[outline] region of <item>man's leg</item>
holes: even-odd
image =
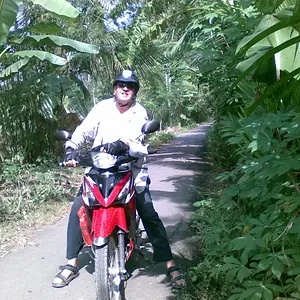
[[[158,262],[166,262],[167,272],[171,279],[172,286],[175,288],[181,288],[185,285],[185,281],[180,271],[180,267],[177,267],[172,255],[168,239],[165,228],[157,213],[154,208],[150,193],[148,188],[144,188],[146,189],[141,193],[137,194],[136,204],[137,210],[143,222],[144,227],[146,231],[154,250],[153,259]]]
[[[138,213],[142,220],[143,224],[151,243],[153,247],[154,251],[153,259],[158,262],[165,262],[173,259],[173,255],[172,255],[169,243],[167,236],[166,231],[163,224],[154,208],[150,193],[148,188],[146,188],[142,193],[136,194],[136,205]]]
[[[79,223],[79,218],[77,214],[82,205],[82,197],[81,195],[77,195],[74,199],[74,200],[69,217],[69,219],[67,231],[67,245],[66,258],[69,260],[77,257],[84,244]]]
[[[66,254],[68,267],[63,269],[59,274],[57,274],[53,281],[52,285],[55,287],[61,287],[65,286],[63,278],[69,283],[73,279],[78,276],[77,263],[77,257],[84,244],[79,223],[79,219],[77,213],[82,205],[82,199],[81,195],[77,195],[74,200],[69,217],[68,227],[67,232],[67,252]]]

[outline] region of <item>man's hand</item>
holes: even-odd
[[[129,149],[129,147],[127,144],[120,140],[113,142],[102,145],[102,148],[108,153],[112,155],[122,155],[126,153]]]
[[[78,163],[75,159],[76,154],[75,149],[74,149],[70,147],[66,148],[65,151],[64,158],[65,166],[71,167],[75,167],[79,164]]]

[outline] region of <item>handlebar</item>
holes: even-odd
[[[116,165],[118,165],[118,166],[122,164],[131,162],[136,161],[137,161],[138,158],[137,157],[125,156],[119,156],[117,159]]]
[[[87,167],[95,167],[92,160],[91,151],[88,151],[84,153],[77,153],[74,159],[74,160],[78,162],[79,165]],[[115,166],[119,166],[126,163],[132,162],[136,162],[138,159],[137,157],[133,157],[128,155],[124,155],[122,156],[118,156],[116,161]],[[148,146],[147,150],[148,154],[153,154],[157,153],[157,149],[155,149],[151,147]],[[65,167],[66,166],[66,162],[64,161],[60,162],[57,164],[61,167]]]

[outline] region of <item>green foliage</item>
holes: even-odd
[[[47,60],[53,64],[58,65],[64,65],[69,61],[72,55],[70,51],[68,59],[62,57],[61,53],[52,53],[48,52],[50,49],[58,46],[64,48],[75,50],[81,52],[98,53],[97,47],[60,36],[48,35],[42,35],[44,29],[38,32],[38,28],[43,28],[36,23],[35,26],[28,26],[29,21],[19,26],[17,18],[17,12],[28,2],[19,0],[15,0],[13,1],[1,1],[0,10],[0,14],[3,18],[0,29],[0,40],[1,46],[8,41],[9,46],[4,47],[15,47],[15,43],[23,46],[23,51],[17,52],[15,48],[5,54],[6,58],[5,63],[15,57],[19,57],[23,58],[22,63],[16,64],[14,62],[13,67],[9,66],[1,72],[0,77],[6,77],[11,75],[11,72],[17,72],[31,61],[32,56],[39,59],[42,61]],[[45,9],[44,11],[51,11],[53,16],[64,17],[75,19],[79,13],[71,4],[64,0],[51,2],[43,0],[32,0],[33,4],[39,5]],[[38,47],[45,46],[49,49],[45,50],[47,48],[39,49],[32,49],[31,46]],[[31,34],[31,29],[34,28],[34,31],[40,34],[36,36]],[[44,19],[42,22],[44,28],[46,24]],[[10,27],[14,24],[14,29],[10,31]],[[2,70],[3,66],[0,60],[0,66]],[[53,26],[53,22],[51,22],[49,27]],[[15,39],[16,36],[22,37],[18,39]]]
[[[81,42],[65,37],[52,35],[55,33],[62,33],[62,28],[69,24],[70,18],[78,17],[78,11],[66,1],[50,1],[37,0],[32,2],[38,5],[33,6],[27,1],[15,1],[10,2],[4,1],[0,8],[0,14],[5,17],[10,11],[10,19],[3,18],[4,25],[0,28],[0,32],[5,39],[6,43],[0,57],[0,76],[3,80],[1,86],[0,99],[0,106],[1,160],[12,157],[17,153],[22,153],[27,162],[33,162],[40,156],[48,152],[56,153],[56,148],[53,134],[59,126],[66,127],[62,120],[67,116],[66,107],[71,112],[75,112],[81,117],[86,115],[90,95],[79,76],[70,67],[71,58],[76,57],[76,53],[83,52],[87,55],[98,53],[98,48],[88,43]],[[9,32],[4,30],[6,25],[11,27],[11,22],[15,23]],[[16,19],[18,9],[20,13],[20,18]],[[11,8],[16,3],[16,9]],[[45,36],[45,32],[50,34]]]
[[[5,0],[1,0],[0,5],[0,29],[1,27],[0,34],[0,45],[4,44],[6,41],[7,36],[10,28],[13,24],[15,21],[18,10],[18,1]]]
[[[291,299],[299,293],[299,275],[300,261],[298,240],[300,219],[299,212],[300,203],[299,174],[300,164],[299,139],[300,135],[299,124],[300,113],[292,109],[283,109],[274,114],[263,110],[247,118],[226,117],[222,122],[221,132],[229,145],[234,148],[239,159],[234,169],[218,176],[219,180],[227,182],[228,186],[220,197],[195,203],[199,208],[194,219],[194,227],[204,235],[205,255],[210,267],[209,274],[218,280],[225,280],[236,287],[228,295],[229,299],[272,299],[279,297]]]
[[[155,148],[163,144],[165,144],[171,141],[175,136],[175,134],[171,132],[158,132],[154,134],[153,134],[148,137],[146,142],[150,144],[151,146]]]
[[[68,128],[66,123],[67,115],[64,106],[68,107],[78,101],[77,110],[81,115],[85,115],[87,111],[82,102],[83,94],[82,89],[67,77],[56,74],[43,75],[32,73],[30,78],[25,78],[20,82],[15,82],[10,86],[3,87],[1,91],[0,108],[0,129],[1,137],[0,141],[1,147],[1,159],[12,157],[16,153],[22,153],[27,162],[34,162],[39,157],[49,152],[59,155],[54,136],[54,132],[59,128],[64,128],[70,130],[74,128]]]
[[[232,264],[233,269],[228,275],[226,271],[220,273],[220,267],[227,268],[233,258],[226,259],[227,265],[221,266],[224,263],[223,258],[227,251],[227,246],[231,237],[233,237],[239,232],[239,228],[235,224],[240,216],[240,210],[238,206],[234,201],[224,200],[218,196],[217,186],[221,187],[219,183],[213,183],[213,189],[209,198],[200,196],[198,201],[194,204],[197,209],[191,219],[191,226],[200,237],[200,245],[202,261],[195,266],[189,269],[189,277],[196,291],[193,291],[192,295],[203,294],[207,295],[202,299],[209,299],[213,300],[220,299],[227,299],[236,284],[235,280],[230,280],[240,268],[241,263],[234,260],[235,264]]]
[[[299,40],[299,27],[298,4],[294,1],[257,1],[262,12],[272,14],[259,17],[255,31],[251,30],[238,46],[235,62],[246,56],[246,60],[241,61],[238,66],[241,73],[231,88],[230,99],[222,103],[219,111],[222,116],[217,128],[217,136],[215,131],[211,137],[217,146],[217,150],[211,157],[215,160],[225,153],[230,162],[226,172],[219,175],[218,179],[227,186],[223,193],[210,199],[197,202],[198,209],[192,224],[203,236],[205,261],[197,266],[195,279],[198,289],[204,288],[196,282],[201,280],[201,271],[208,273],[216,282],[208,282],[213,290],[217,286],[231,285],[232,289],[227,291],[226,299],[299,299],[299,245],[297,241],[299,237],[299,209],[300,199],[299,176],[300,163],[299,140],[300,135],[299,126],[298,68],[297,63]],[[224,152],[223,147],[229,147],[231,154]],[[229,77],[235,79],[232,72]]]
[[[212,163],[214,170],[218,170],[223,173],[226,170],[231,169],[233,165],[235,165],[237,161],[237,157],[234,152],[235,148],[233,145],[228,145],[225,138],[222,135],[220,131],[221,127],[220,123],[216,123],[211,129],[208,135],[208,150],[207,148],[208,157]]]
[[[60,1],[52,1],[50,2],[46,0],[30,0],[34,3],[33,4],[39,5],[43,7],[47,10],[50,11],[63,18],[65,17],[70,18],[74,18],[78,17],[79,13],[78,10],[73,7],[69,2],[62,0],[64,1],[58,0]]]
[[[250,114],[260,106],[274,112],[279,109],[283,102],[286,106],[291,105],[299,109],[299,90],[298,86],[299,72],[299,65],[298,61],[299,51],[299,26],[300,22],[299,13],[299,1],[291,0],[283,1],[270,1],[266,4],[262,1],[255,1],[260,9],[265,13],[256,27],[250,34],[244,37],[237,47],[237,53],[235,62],[242,59],[237,67],[241,73],[234,84],[245,78],[253,79],[256,83],[256,94],[249,103],[245,105],[248,108],[242,112]]]

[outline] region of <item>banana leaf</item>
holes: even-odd
[[[264,62],[268,60],[277,54],[291,46],[294,46],[300,43],[300,36],[296,36],[296,37],[290,39],[285,42],[274,48],[270,48],[270,50],[262,54],[264,55],[257,55],[255,60],[247,60],[243,62],[240,63],[238,67],[242,70],[243,70],[243,72],[237,79],[234,84],[234,86],[238,84],[241,80],[247,76]],[[295,55],[293,51],[291,49],[292,56],[292,60],[294,60]],[[298,65],[298,62],[294,62],[294,66]],[[298,56],[298,50],[297,52],[297,58]],[[296,67],[293,69],[297,69]]]
[[[26,58],[19,60],[16,62],[12,64],[1,72],[0,74],[0,78],[8,77],[15,73],[19,72],[23,67],[27,65],[29,61],[29,57],[26,57]]]
[[[33,3],[36,4],[40,5],[45,8],[45,9],[54,13],[61,16],[65,16],[71,18],[75,18],[79,15],[79,11],[71,5],[71,4],[64,0],[50,0],[52,1],[46,0],[32,0]]]
[[[244,38],[239,44],[236,51],[236,59],[243,55],[247,55],[247,51],[256,44],[260,42],[265,43],[266,41],[270,36],[272,34],[282,29],[284,29],[290,26],[291,27],[295,25],[300,25],[300,17],[296,16],[279,21],[271,15],[266,15],[261,21],[257,28],[253,34]]]
[[[13,24],[15,23],[20,4],[22,3],[22,0],[0,0],[0,46],[6,42],[9,31]],[[79,15],[79,11],[74,7],[66,0],[32,0],[33,4],[40,5],[57,16],[61,18],[65,17],[71,19],[69,18],[75,19]]]
[[[260,0],[256,0],[254,1],[256,5],[262,12],[267,13],[274,13],[276,10],[281,9],[288,6],[292,6],[296,4],[298,0]]]
[[[18,5],[17,1],[9,0],[0,0],[0,45],[4,44],[6,42],[6,38],[8,34],[10,27],[14,24],[18,10]]]
[[[294,27],[300,24],[300,20],[299,16],[294,16],[285,18],[282,20],[277,19],[274,15],[268,15],[263,18],[253,34],[243,39],[237,47],[237,57],[243,54],[248,58],[238,64],[237,69],[243,72],[237,82],[248,75],[253,75],[257,69],[260,69],[260,75],[265,72],[265,78],[270,77],[270,73],[274,73],[274,68],[261,72],[262,69],[266,69],[265,66],[267,61],[273,60],[275,65],[275,74],[278,81],[280,78],[280,72],[283,71],[291,72],[300,67],[299,38],[299,32]]]
[[[28,64],[30,60],[30,58],[34,57],[37,58],[42,61],[46,60],[55,65],[62,66],[66,64],[68,60],[61,57],[48,52],[37,50],[25,50],[23,51],[18,51],[11,55],[9,56],[14,57],[19,57],[23,58],[21,59],[4,69],[0,74],[0,78],[7,77],[8,77],[18,72]]]
[[[18,51],[13,54],[13,56],[18,56],[23,58],[28,57],[30,58],[35,57],[42,61],[46,60],[56,65],[64,65],[67,63],[67,59],[65,59],[61,57],[51,53],[43,51],[37,50],[26,50],[22,51]]]
[[[96,54],[99,52],[99,48],[97,46],[81,42],[71,39],[59,36],[51,35],[32,35],[34,36],[29,36],[13,41],[14,43],[38,46],[44,46],[44,45],[57,47],[58,46],[59,46],[69,51],[73,51],[75,50],[81,52],[89,53],[92,54]]]
[[[33,32],[41,34],[55,34],[62,33],[63,31],[63,30],[60,26],[55,23],[51,23],[41,22],[39,23],[34,25],[30,25],[26,27],[26,31]]]

